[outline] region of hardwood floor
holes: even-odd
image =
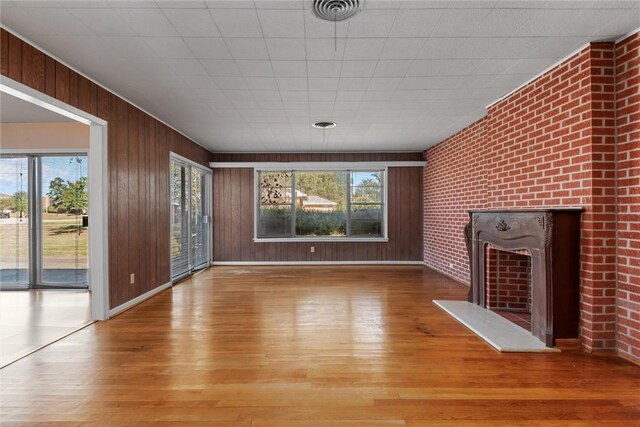
[[[0,291],[0,368],[5,365],[44,345],[48,344],[92,322],[90,310],[90,295],[88,291],[65,290],[21,290],[17,291]]]
[[[353,426],[514,425],[640,425],[640,368],[614,356],[593,356],[577,351],[537,354],[499,354],[430,302],[434,299],[464,299],[466,288],[429,270],[418,267],[325,267],[214,267],[107,322],[96,323],[0,371],[1,392],[0,413],[4,425],[37,425],[234,426]]]

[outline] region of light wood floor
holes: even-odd
[[[163,293],[109,321],[97,323],[0,371],[1,391],[0,413],[6,425],[40,425],[224,426],[399,426],[470,425],[638,425],[640,421],[640,368],[614,356],[591,356],[578,351],[540,354],[503,354],[495,351],[431,303],[431,299],[464,299],[466,288],[431,271],[416,267],[271,267],[249,268],[215,267]]]
[[[90,295],[88,291],[65,290],[23,290],[19,291],[0,291],[0,367],[5,365],[44,345],[48,344],[86,325],[91,323],[90,302]]]

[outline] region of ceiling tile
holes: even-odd
[[[215,88],[215,85],[210,76],[204,75],[190,75],[186,76],[180,75],[176,75],[174,81],[176,87],[185,88]]]
[[[349,26],[349,20],[345,21],[339,21],[336,23],[323,20],[317,17],[314,12],[310,10],[304,11],[305,33],[307,38],[330,38],[332,39],[336,37],[341,38],[345,38],[347,34],[347,30]]]
[[[67,9],[75,17],[91,28],[92,32],[98,35],[113,36],[124,36],[135,35],[136,33],[121,16],[111,9],[104,9],[85,8],[81,9]]]
[[[267,9],[263,9],[257,11],[264,36],[268,38],[285,37],[304,37],[304,21],[302,9],[295,10]]]
[[[177,0],[173,1],[167,0],[156,0],[156,4],[161,8],[166,9],[206,9],[207,7],[204,1],[190,0]]]
[[[331,101],[331,102],[335,101],[336,97],[336,92],[330,91],[315,91],[313,90],[309,92],[309,98],[308,96],[309,101]]]
[[[232,60],[218,60],[204,59],[199,61],[203,64],[202,65],[208,74],[212,76],[227,76],[240,77],[240,71],[236,65],[236,61]]]
[[[491,11],[490,9],[448,9],[443,13],[434,29],[430,34],[431,37],[458,37],[471,35],[474,31]]]
[[[584,44],[584,38],[580,37],[514,37],[506,40],[501,46],[495,57],[498,58],[513,58],[517,59],[534,58],[559,58],[565,56]]]
[[[383,78],[372,78],[369,83],[368,90],[371,91],[391,91],[395,90],[403,79],[398,77],[390,78],[387,77]]]
[[[397,11],[393,10],[382,9],[380,10],[364,10],[356,14],[348,20],[348,37],[353,38],[387,37],[396,17]]]
[[[202,65],[200,61],[193,59],[162,59],[176,74],[181,75],[206,75],[207,73]]]
[[[345,39],[336,39],[338,40],[330,39],[308,38],[306,41],[306,59],[311,60],[340,60],[345,56]]]
[[[308,90],[307,78],[288,77],[277,77],[276,79],[278,86],[281,91],[304,91]]]
[[[426,76],[449,75],[466,75],[471,74],[476,67],[483,62],[482,60],[464,59],[448,59],[438,60],[433,59],[429,60],[416,60],[407,73],[408,76]]]
[[[245,77],[244,79],[247,86],[250,90],[278,91],[278,87],[275,78],[271,77]]]
[[[224,38],[230,52],[234,59],[261,60],[269,59],[269,54],[263,38]]]
[[[413,62],[412,60],[382,60],[378,62],[373,75],[375,77],[404,77],[411,66]]]
[[[293,101],[304,102],[308,101],[309,94],[306,90],[304,91],[293,91],[284,89],[279,83],[280,91],[280,95],[283,101]]]
[[[259,0],[255,2],[255,7],[259,9],[303,9],[303,2],[299,0]]]
[[[271,61],[265,60],[237,60],[236,63],[242,75],[248,77],[273,77],[274,73],[272,68]]]
[[[339,90],[344,91],[365,91],[369,86],[370,78],[361,78],[341,77],[339,83]]]
[[[276,77],[307,77],[307,61],[272,61],[271,64],[273,72]]]
[[[389,38],[381,55],[381,59],[415,59],[420,51],[425,41],[424,39],[418,38]]]
[[[120,0],[118,1],[108,1],[107,3],[109,7],[116,8],[150,9],[157,9],[158,7],[157,3],[155,2],[144,0]],[[85,0],[84,3],[91,3],[90,1],[88,2]]]
[[[347,39],[344,54],[344,60],[375,60],[379,59],[385,46],[387,40],[382,38],[353,38]]]
[[[443,13],[444,9],[414,9],[410,10],[400,10],[389,35],[391,37],[427,37],[431,34]]]
[[[248,88],[244,81],[242,77],[222,76],[213,76],[212,79],[220,90],[248,90]]]
[[[551,66],[555,63],[555,59],[545,58],[539,59],[523,59],[519,60],[505,71],[506,73],[511,74],[537,74],[541,72],[545,69]]]
[[[272,38],[270,39],[266,39],[268,50],[268,54],[271,60],[306,60],[305,45],[305,39],[282,39]]]
[[[504,73],[511,67],[515,65],[519,60],[515,59],[488,59],[483,61],[473,70],[473,74],[485,75],[486,74],[491,74],[495,75]]]
[[[158,57],[154,50],[140,37],[129,37],[118,36],[114,37],[103,37],[102,40],[121,56],[127,58],[145,58]]]
[[[223,38],[185,38],[183,39],[190,49],[195,57],[201,59],[232,59],[231,53],[229,51]]]
[[[307,61],[308,75],[310,78],[321,77],[332,77],[336,78],[341,76],[340,75],[342,65],[342,61]]]
[[[217,26],[223,37],[262,37],[262,32],[258,18],[255,9],[212,9],[211,13]]]
[[[250,0],[205,0],[206,6],[210,9],[253,9],[256,7],[254,1]]]
[[[192,52],[182,39],[178,37],[144,37],[143,40],[160,58],[192,58],[194,57]]]
[[[548,36],[555,35],[564,30],[564,25],[572,20],[575,16],[576,12],[572,10],[562,9],[493,9],[489,14],[476,28],[473,34],[477,36],[488,36],[492,37],[509,36]]]
[[[252,90],[251,92],[253,99],[261,101],[268,101],[281,100],[280,92],[276,90]]]
[[[336,95],[336,101],[341,101],[360,102],[364,98],[365,90],[360,90],[348,91],[338,91]]]
[[[129,25],[139,36],[177,36],[177,33],[162,11],[158,9],[131,9],[123,8],[115,10]]]
[[[22,35],[29,37],[36,37],[39,35],[65,35],[69,36],[74,35],[92,35],[93,33],[90,27],[86,25],[66,10],[62,8],[57,9],[53,8],[10,8],[2,7],[1,11],[2,23],[12,28],[20,28]]]
[[[341,77],[371,77],[373,74],[376,67],[377,61],[344,61],[342,65]]]
[[[220,33],[208,11],[200,9],[168,9],[163,11],[179,35],[185,37],[220,37]]]
[[[309,78],[308,84],[309,90],[328,91],[336,91],[338,88],[339,78]]]

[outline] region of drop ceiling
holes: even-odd
[[[640,26],[640,1],[396,1],[366,0],[363,9],[350,19],[335,24],[315,18],[310,0],[272,1],[224,1],[1,1],[0,23],[214,151],[393,151],[420,150],[439,142],[485,114],[485,106],[514,89],[589,41],[614,40]],[[324,131],[312,128],[313,121],[334,120],[338,127]]]

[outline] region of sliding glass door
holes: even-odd
[[[29,159],[25,156],[20,157],[0,157],[0,285],[2,289],[28,288],[30,281],[30,218],[27,210],[28,206],[29,168]]]
[[[40,223],[41,233],[40,246],[38,250],[41,255],[41,272],[40,282],[43,286],[54,287],[86,287],[88,280],[88,193],[87,189],[88,159],[85,155],[63,155],[41,157],[40,191],[41,195],[38,200],[41,204],[38,209],[42,214]]]
[[[0,156],[0,288],[5,289],[53,288],[79,288],[84,289],[88,287],[88,223],[88,191],[87,187],[88,159],[85,154],[71,155],[55,155]]]
[[[204,169],[182,159],[172,156],[170,168],[171,256],[171,274],[173,279],[179,278],[208,265],[210,258],[210,199],[211,173]]]

